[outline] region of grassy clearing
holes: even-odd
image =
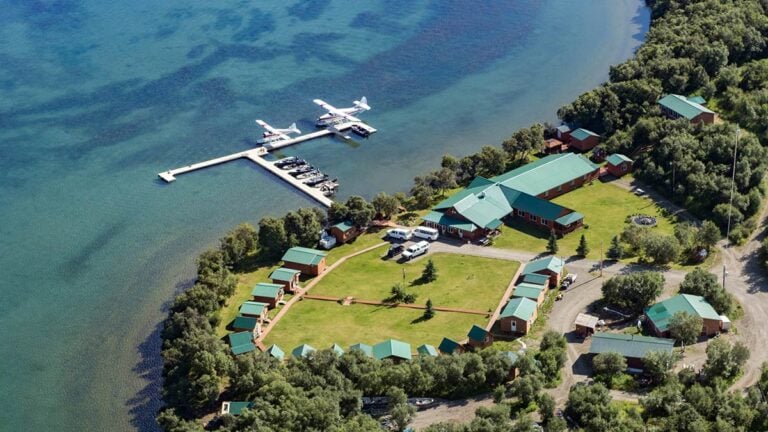
[[[658,225],[652,229],[656,232],[667,235],[673,234],[674,221],[664,215],[663,209],[647,198],[639,197],[628,191],[608,183],[597,181],[553,199],[555,203],[575,210],[583,214],[585,223],[588,227],[569,234],[557,241],[560,249],[559,255],[575,255],[581,235],[584,234],[591,250],[588,257],[592,259],[600,259],[600,245],[602,241],[604,252],[610,245],[611,239],[624,229],[627,216],[634,214],[644,214],[657,217]],[[494,247],[528,250],[539,252],[545,251],[549,234],[522,223],[516,223],[505,228],[501,236],[494,241]]]
[[[335,247],[328,252],[327,260],[327,264],[331,265],[343,257],[375,245],[386,241],[383,239],[386,229],[380,228],[370,228],[367,233],[359,236],[351,242]]]
[[[367,300],[383,300],[390,296],[390,290],[393,285],[405,281],[406,290],[418,295],[416,303],[423,304],[429,297],[435,306],[454,307],[483,311],[494,310],[520,263],[487,258],[450,254],[434,254],[429,256],[434,262],[438,272],[438,279],[432,283],[419,284],[419,278],[428,259],[420,258],[412,262],[400,264],[393,260],[381,259],[387,249],[382,247],[350,259],[329,274],[311,290],[311,294],[330,296],[341,298],[349,296]]]
[[[420,310],[362,305],[341,306],[339,303],[306,299],[295,304],[270,333],[265,341],[266,345],[277,344],[285,350],[289,350],[303,343],[307,343],[318,349],[330,347],[335,342],[345,347],[358,342],[373,344],[392,338],[411,343],[414,350],[419,345],[425,343],[437,346],[444,336],[460,340],[465,339],[466,335],[473,324],[484,326],[488,320],[483,316],[459,313],[439,312],[431,319],[424,322],[420,319],[424,313]]]

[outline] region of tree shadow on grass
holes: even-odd
[[[433,317],[429,317],[429,318],[424,315],[421,316],[411,321],[411,324],[417,324],[428,321]]]

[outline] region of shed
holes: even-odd
[[[609,155],[606,159],[606,168],[608,172],[612,175],[616,177],[620,177],[630,172],[632,168],[633,160],[622,154],[616,153]]]
[[[529,283],[531,284],[544,286],[545,287],[549,285],[549,275],[536,273],[526,273],[528,274],[523,274],[521,278],[521,282]]]
[[[545,298],[545,286],[532,284],[523,282],[516,286],[513,292],[512,297],[521,297],[530,299],[536,302],[538,307],[542,304]]]
[[[483,348],[488,346],[493,343],[493,337],[491,333],[483,328],[477,325],[473,325],[470,330],[468,334],[468,345],[478,348]]]
[[[436,358],[439,354],[438,350],[434,346],[426,344],[420,345],[417,349],[418,354],[423,357],[431,356]]]
[[[254,301],[268,304],[270,308],[276,307],[277,303],[283,299],[284,295],[284,287],[282,284],[266,283],[259,283],[254,286],[251,293]]]
[[[241,401],[226,401],[222,403],[221,414],[229,414],[235,416],[237,416],[241,414],[244,409],[250,409],[254,406],[253,402]]]
[[[549,276],[549,283],[550,287],[555,287],[559,285],[561,276],[565,267],[565,263],[562,259],[555,256],[550,256],[531,261],[525,265],[523,272],[524,275],[533,273],[534,274],[540,274]]]
[[[697,315],[703,319],[703,325],[701,335],[706,336],[712,336],[718,333],[721,329],[722,324],[720,316],[708,302],[703,297],[686,294],[680,294],[648,307],[645,311],[646,321],[649,325],[651,330],[659,337],[669,337],[669,320],[676,312],[684,312],[693,315]]]
[[[296,292],[299,288],[299,280],[301,272],[298,270],[282,267],[273,271],[270,276],[273,283],[283,285],[285,291],[291,293]]]
[[[574,148],[580,151],[585,152],[590,150],[599,144],[600,136],[592,131],[583,128],[579,128],[571,132],[571,140],[569,144],[570,148]]]
[[[273,344],[268,348],[266,352],[272,357],[280,361],[283,361],[285,357],[285,353],[284,352],[280,347],[275,344]]]
[[[359,343],[352,345],[349,347],[349,351],[359,350],[369,357],[373,357],[373,348],[369,345],[362,343]]]
[[[230,333],[228,337],[232,353],[236,355],[242,354],[247,352],[254,351],[256,347],[255,346],[252,338],[253,336],[251,332],[245,331],[244,332]]]
[[[337,244],[342,244],[347,242],[357,237],[361,232],[355,225],[348,221],[343,221],[333,225],[329,228],[329,232],[336,240]]]
[[[261,332],[261,327],[260,322],[258,318],[252,316],[248,316],[238,315],[234,320],[232,324],[232,329],[242,331],[247,331],[252,332],[254,336],[258,336]]]
[[[342,356],[345,352],[343,348],[339,345],[335,343],[329,348],[338,356]]]
[[[507,379],[511,380],[515,379],[518,375],[519,371],[516,364],[520,356],[524,354],[523,350],[517,353],[510,351],[506,351],[499,354],[507,358],[511,361],[512,365],[509,372]]]
[[[554,138],[549,139],[545,140],[542,146],[542,154],[555,154],[560,153],[567,150],[568,146],[558,139]]]
[[[571,136],[571,128],[567,125],[564,124],[559,126],[556,129],[556,135],[559,140],[565,143],[566,143],[570,142]]]
[[[298,359],[307,357],[317,350],[311,346],[307,344],[302,344],[292,350],[292,355]]]
[[[245,301],[241,306],[239,310],[240,315],[245,316],[256,317],[261,323],[267,316],[268,304],[259,302],[249,301]]]
[[[373,346],[373,356],[379,360],[389,359],[396,360],[411,360],[412,358],[411,348],[410,344],[400,341],[392,339],[380,343]]]
[[[667,339],[637,335],[598,332],[593,335],[589,353],[593,355],[610,352],[615,352],[620,354],[626,358],[628,367],[642,369],[644,366],[644,360],[649,353],[655,351],[672,352],[675,341],[671,339]]]
[[[459,343],[451,339],[444,337],[438,347],[439,351],[444,354],[453,354],[455,353],[460,354],[463,350],[463,346]]]
[[[284,263],[283,267],[301,271],[304,274],[316,276],[323,272],[326,267],[326,259],[327,253],[319,250],[301,247],[292,247],[283,255],[282,260]]]
[[[576,318],[575,323],[575,331],[580,337],[584,338],[594,333],[598,322],[599,318],[594,316],[583,313],[579,313]]]
[[[530,330],[537,317],[537,303],[527,298],[518,297],[509,301],[502,311],[499,318],[501,331],[506,332],[522,334],[527,334]]]

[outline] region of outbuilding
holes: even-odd
[[[228,337],[232,353],[235,355],[243,354],[244,353],[254,351],[256,348],[252,338],[253,336],[251,332],[245,331],[244,332],[230,333]]]
[[[294,358],[298,359],[305,358],[312,354],[312,353],[317,352],[315,348],[307,344],[302,344],[292,350],[292,354]]]
[[[254,286],[251,294],[254,301],[268,304],[270,308],[276,307],[277,303],[283,299],[284,295],[284,290],[283,285],[270,283],[259,283]]]
[[[468,334],[468,345],[477,348],[484,348],[491,345],[493,342],[493,337],[491,333],[483,328],[477,325],[473,325],[470,330]]]
[[[444,337],[438,347],[438,349],[441,353],[450,355],[451,354],[459,354],[464,351],[464,347],[458,342],[446,337]]]
[[[703,105],[707,102],[701,97],[692,97],[688,98],[684,96],[675,94],[669,94],[658,101],[662,113],[670,119],[677,119],[682,118],[686,119],[692,123],[704,123],[711,124],[716,122],[717,118],[717,114]]]
[[[390,339],[373,346],[373,357],[379,360],[389,359],[396,361],[411,360],[412,358],[411,348],[410,344],[401,341]]]
[[[285,353],[284,352],[280,347],[275,344],[272,344],[266,351],[268,355],[282,362],[283,361],[285,357]]]
[[[674,340],[636,335],[598,332],[592,336],[592,340],[589,352],[592,355],[611,352],[616,352],[626,358],[628,368],[639,369],[644,369],[644,359],[652,352],[672,352],[674,345]]]
[[[241,401],[226,401],[222,403],[221,414],[229,414],[235,416],[237,416],[241,414],[243,410],[253,408],[254,404],[253,402]]]
[[[333,225],[329,228],[329,232],[336,240],[337,244],[342,244],[354,239],[362,232],[355,225],[347,221],[343,221]]]
[[[566,144],[570,142],[571,138],[571,128],[567,125],[564,124],[559,126],[556,129],[556,138]]]
[[[323,272],[326,267],[326,259],[327,253],[319,250],[302,247],[292,247],[282,256],[283,266],[291,269],[298,270],[304,274],[316,276]]]
[[[258,337],[261,333],[261,324],[258,318],[252,316],[248,316],[238,315],[234,320],[232,324],[232,329],[239,331],[247,331],[252,333],[254,337]]]
[[[570,148],[585,152],[590,150],[599,144],[600,140],[600,136],[592,131],[583,128],[579,128],[571,132],[571,140],[569,144]]]
[[[560,258],[555,256],[550,256],[531,261],[526,264],[523,273],[524,275],[533,274],[539,274],[549,276],[549,287],[555,287],[559,286],[562,274],[566,263]]]
[[[433,357],[437,357],[439,354],[438,350],[434,346],[426,344],[420,345],[422,346],[417,347],[417,351],[420,357],[426,357],[430,356]]]
[[[544,141],[542,148],[542,153],[547,155],[552,154],[556,154],[561,153],[567,150],[568,146],[558,139],[554,138],[551,138]]]
[[[290,293],[295,293],[299,288],[299,280],[301,273],[299,270],[282,267],[273,271],[270,276],[273,283],[283,285],[284,291]]]
[[[527,298],[536,302],[538,307],[544,302],[546,290],[546,285],[538,285],[524,282],[518,284],[515,288],[513,292],[512,297],[518,297]]]
[[[687,294],[680,294],[646,308],[645,313],[646,321],[653,332],[660,337],[670,337],[669,321],[676,312],[683,312],[701,317],[703,324],[701,334],[703,336],[713,336],[717,334],[721,331],[722,323],[720,316],[708,302],[703,297]]]
[[[268,304],[260,302],[246,301],[241,306],[239,310],[240,315],[249,317],[253,317],[257,318],[259,322],[263,322],[266,319],[268,310]]]
[[[617,153],[609,155],[606,159],[606,170],[612,175],[616,177],[620,177],[630,172],[633,164],[633,160],[622,154]]]
[[[574,323],[575,327],[575,331],[580,337],[585,338],[595,333],[595,330],[597,326],[599,319],[598,317],[583,313],[579,313],[576,318]]]
[[[373,347],[369,345],[362,343],[358,343],[350,346],[349,349],[350,352],[356,350],[358,350],[362,352],[367,356],[369,357],[373,357]]]
[[[527,334],[531,329],[537,317],[537,303],[527,298],[513,298],[507,304],[502,311],[499,318],[501,331],[504,332],[519,334]]]

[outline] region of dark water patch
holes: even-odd
[[[218,31],[229,29],[235,30],[241,26],[243,18],[237,11],[229,9],[221,10],[216,12],[216,20],[213,25],[213,28]]]
[[[161,394],[162,384],[162,361],[161,352],[162,344],[161,335],[164,323],[160,321],[144,341],[136,347],[141,358],[132,370],[135,374],[146,382],[142,389],[126,402],[131,418],[131,423],[139,432],[158,432],[162,430],[156,420],[156,416],[162,406]],[[169,305],[163,308],[166,313]]]
[[[167,38],[173,35],[177,32],[179,28],[179,24],[164,24],[159,27],[155,32],[153,36],[155,40],[162,40]]]
[[[273,32],[275,29],[275,22],[272,14],[264,12],[258,9],[251,9],[249,20],[245,27],[233,35],[232,40],[236,42],[256,42],[263,34]]]
[[[396,20],[383,15],[368,11],[358,14],[349,25],[354,28],[363,28],[371,30],[377,33],[386,34],[391,34],[404,31],[405,27]]]
[[[307,21],[314,20],[324,13],[324,12],[330,4],[330,0],[301,0],[287,8],[288,14],[303,21]]]
[[[39,39],[41,33],[51,37],[51,32],[64,33],[70,33],[83,28],[89,16],[83,3],[75,0],[57,0],[51,1],[29,0],[16,0],[10,2],[12,8],[3,12],[13,15],[15,9],[24,23],[28,25],[28,31],[34,39]]]
[[[207,119],[218,116],[223,113],[231,113],[232,108],[238,97],[237,92],[232,89],[230,78],[218,77],[208,79],[194,85],[190,95],[193,99],[197,99],[201,100],[201,104],[196,115],[201,120]]]
[[[290,49],[298,63],[303,63],[310,59],[316,59],[342,66],[347,66],[351,63],[355,63],[352,59],[336,53],[331,45],[346,37],[341,33],[328,33],[300,33],[295,36],[291,45]]]
[[[207,46],[207,44],[198,44],[190,49],[187,53],[186,55],[187,59],[193,60],[198,58],[203,55]]]
[[[61,277],[67,280],[71,281],[80,277],[87,268],[88,264],[92,257],[104,250],[114,239],[126,229],[126,223],[121,221],[113,223],[104,229],[86,244],[78,251],[73,253],[62,265],[58,272]]]

